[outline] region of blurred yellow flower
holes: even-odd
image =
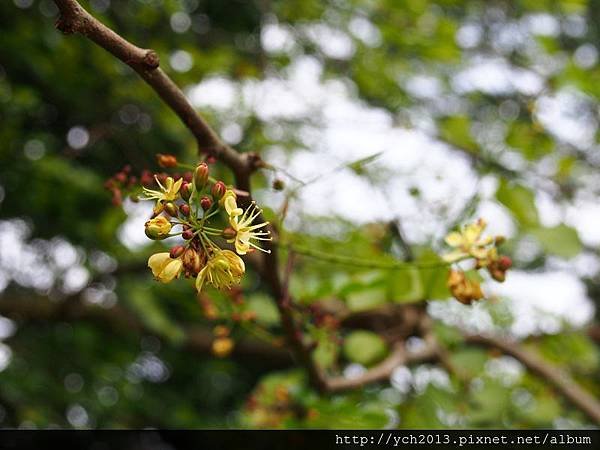
[[[216,289],[226,289],[235,284],[239,284],[245,271],[245,265],[242,259],[232,251],[226,250],[216,250],[214,255],[209,259],[198,275],[196,281],[196,289],[200,293],[205,282],[212,284]]]
[[[254,201],[241,216],[237,215],[230,215],[230,225],[235,232],[235,236],[227,241],[231,243],[234,242],[237,253],[244,256],[252,247],[269,254],[271,250],[266,250],[253,243],[252,240],[261,241],[271,241],[270,232],[266,230],[259,230],[267,226],[268,222],[252,225],[254,220],[262,211],[257,207]]]
[[[486,259],[488,255],[489,250],[488,246],[494,242],[494,238],[491,236],[481,237],[483,231],[488,224],[483,219],[479,219],[477,222],[467,225],[459,232],[451,232],[445,238],[445,242],[450,246],[456,249],[442,257],[446,262],[455,262],[464,258],[471,256],[477,259]]]
[[[213,341],[212,346],[212,351],[214,355],[220,358],[227,357],[232,351],[234,347],[234,342],[231,338],[227,337],[219,337]]]
[[[178,277],[181,272],[183,264],[180,258],[175,259],[171,258],[169,252],[164,252],[162,253],[158,253],[151,256],[148,261],[148,267],[151,269],[155,279],[163,283],[168,283],[177,277]]]

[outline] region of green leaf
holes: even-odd
[[[389,296],[391,301],[397,303],[405,303],[423,300],[425,297],[425,290],[418,268],[410,268],[406,270],[400,270],[390,271],[388,280],[389,286]]]
[[[518,122],[514,122],[510,128],[506,140],[507,143],[512,147],[519,150],[529,160],[536,160],[552,152],[554,145],[553,140],[546,134],[541,131],[534,125],[530,123]]]
[[[471,135],[470,128],[470,121],[468,117],[464,116],[452,116],[442,120],[440,124],[440,134],[442,138],[451,144],[472,153],[477,153],[479,149],[478,145]]]
[[[549,228],[534,228],[529,231],[536,238],[547,253],[567,259],[577,256],[582,250],[582,244],[575,229],[560,223],[558,226]]]
[[[358,175],[361,175],[364,171],[364,166],[374,161],[381,156],[384,152],[382,151],[357,160],[349,163],[346,166],[353,171]]]
[[[256,294],[249,297],[247,301],[247,307],[249,311],[253,311],[257,314],[257,322],[267,326],[279,324],[279,313],[275,304],[269,297],[263,294]]]
[[[496,193],[497,200],[509,209],[515,218],[523,225],[531,227],[538,225],[539,221],[533,192],[529,189],[519,184],[508,183],[503,179]]]
[[[354,312],[369,310],[381,306],[387,302],[386,289],[379,287],[374,288],[366,289],[349,294],[346,299],[347,305],[350,310]]]
[[[460,349],[454,352],[450,355],[450,359],[454,367],[459,371],[465,375],[472,377],[479,375],[483,371],[488,358],[484,350],[476,348],[463,348],[465,349]]]
[[[350,333],[345,340],[343,350],[346,357],[351,361],[367,366],[377,363],[385,357],[388,349],[386,344],[380,336],[374,333],[368,331],[358,330]]]
[[[319,337],[317,347],[313,353],[313,357],[319,366],[325,369],[329,369],[334,365],[337,360],[339,353],[339,347],[333,339],[329,336],[324,334]]]

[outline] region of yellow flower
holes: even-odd
[[[148,265],[151,269],[155,279],[163,283],[168,283],[177,277],[178,277],[182,269],[183,264],[180,258],[176,259],[171,258],[168,252],[164,252],[162,253],[158,253],[151,256],[148,261]]]
[[[489,250],[488,246],[494,242],[494,238],[490,236],[480,237],[487,224],[482,218],[476,222],[466,226],[459,232],[451,232],[445,238],[445,242],[450,246],[456,249],[442,257],[448,262],[455,262],[466,257],[472,256],[477,259],[485,259],[488,255]]]
[[[145,233],[148,238],[155,240],[161,240],[167,238],[172,227],[168,219],[163,216],[153,218],[145,223]]]
[[[254,219],[260,215],[261,211],[253,201],[252,203],[241,216],[230,214],[230,225],[235,232],[235,237],[228,239],[229,243],[235,242],[235,248],[238,254],[243,255],[247,253],[252,247],[269,254],[271,250],[266,250],[253,243],[252,240],[261,241],[271,241],[270,232],[265,230],[259,230],[267,226],[268,222],[252,225]]]
[[[198,275],[196,281],[196,289],[200,293],[206,280],[217,289],[226,289],[235,284],[239,284],[245,271],[245,265],[242,259],[232,251],[226,250],[216,250],[216,252],[207,262]]]
[[[220,205],[225,208],[227,214],[231,217],[235,217],[241,215],[243,212],[243,210],[237,206],[236,199],[236,194],[231,190],[227,190],[224,195],[219,202]]]
[[[149,189],[144,187],[143,190],[146,195],[145,200],[155,199],[157,200],[157,204],[163,202],[175,201],[177,198],[184,178],[181,178],[175,182],[172,177],[167,177],[165,181],[164,187],[155,175],[155,179],[161,190],[155,190]]]
[[[214,355],[220,358],[227,357],[232,351],[234,347],[234,342],[231,338],[225,337],[220,337],[215,339],[212,344],[211,349]]]

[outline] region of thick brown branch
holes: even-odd
[[[219,159],[231,169],[235,175],[237,188],[250,193],[250,174],[262,165],[260,157],[252,153],[240,154],[222,142],[214,131],[194,109],[183,93],[159,66],[158,56],[151,50],[144,50],[132,44],[94,18],[75,0],[54,0],[61,14],[56,26],[65,33],[79,33],[89,38],[135,70],[157,93],[178,116],[194,135],[199,145],[199,150],[209,153]],[[266,248],[272,252],[265,256],[258,268],[262,278],[269,287],[280,308],[283,326],[300,362],[306,366],[313,380],[317,380],[316,369],[295,330],[291,313],[282,307],[286,294],[280,279],[276,246],[268,244]],[[240,199],[243,207],[250,203],[250,198]],[[262,216],[256,219],[262,222]]]
[[[467,342],[496,348],[520,361],[523,365],[549,383],[575,406],[582,411],[594,422],[600,425],[600,404],[597,399],[578,385],[566,372],[555,366],[545,361],[537,355],[521,347],[516,341],[494,337],[481,335],[466,336]]]
[[[152,50],[139,48],[116,33],[91,15],[75,0],[54,0],[60,12],[60,17],[57,22],[57,28],[66,34],[79,33],[85,36],[109,52],[136,71],[157,93],[163,100],[180,118],[196,138],[200,150],[215,156],[231,168],[242,185],[240,189],[249,190],[248,176],[259,165],[256,155],[239,153],[221,141],[219,137],[203,118],[196,112],[181,90],[159,66],[159,56]]]

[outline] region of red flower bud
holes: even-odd
[[[159,166],[165,168],[172,168],[177,166],[177,160],[175,156],[170,154],[158,154],[156,155],[157,161]]]
[[[183,231],[182,236],[183,239],[188,240],[192,239],[194,235],[194,231],[190,229],[186,229],[188,230]]]
[[[127,180],[127,174],[123,172],[119,172],[115,175],[115,179],[119,182],[124,184]]]
[[[225,184],[221,181],[217,181],[213,186],[211,192],[212,196],[217,200],[220,200],[224,195],[227,189]]]
[[[182,198],[186,201],[189,201],[192,191],[192,184],[184,181],[180,189],[180,194]]]
[[[505,271],[512,267],[512,261],[510,257],[506,256],[501,256],[498,261],[498,265],[500,269]]]
[[[208,181],[209,175],[209,169],[207,164],[203,162],[199,164],[196,168],[194,172],[194,181],[196,189],[200,191],[205,187]]]
[[[179,206],[179,210],[184,216],[188,217],[190,215],[191,209],[190,211],[190,206],[187,204],[183,204]]]
[[[144,170],[141,175],[140,178],[140,183],[145,187],[151,187],[155,182],[155,181],[150,171],[146,170]]]
[[[201,198],[200,203],[201,206],[204,211],[206,211],[210,209],[212,205],[212,201],[209,197],[205,196]]]
[[[174,259],[175,259],[181,256],[185,250],[185,247],[181,246],[174,246],[170,251],[170,257]]]

